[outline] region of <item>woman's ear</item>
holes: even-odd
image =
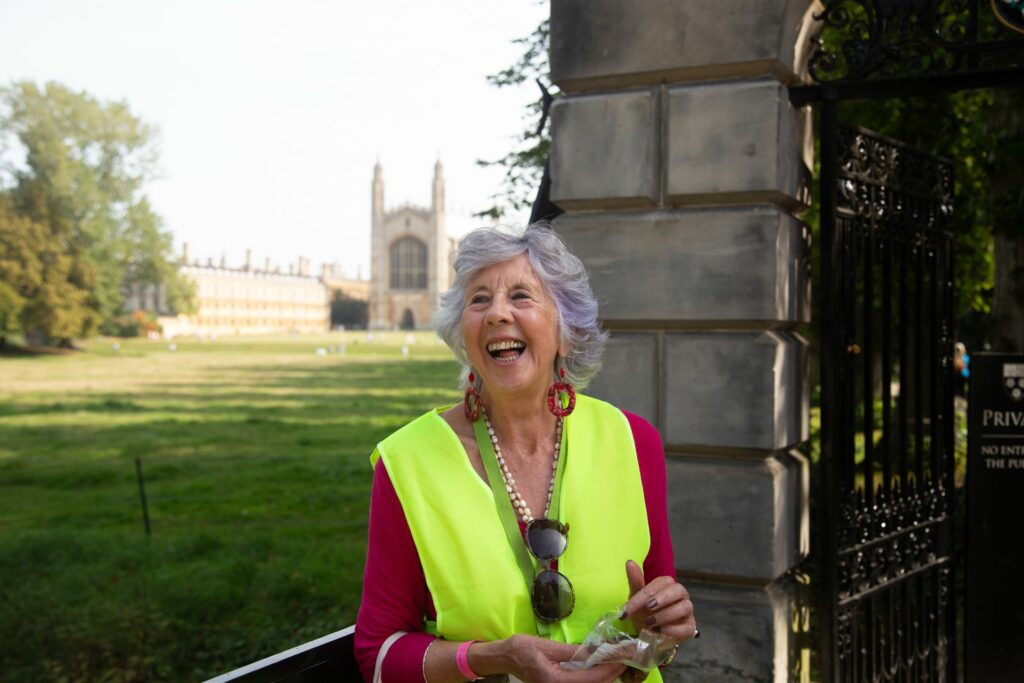
[[[559,368],[564,366],[568,354],[571,350],[571,344],[564,340],[560,342],[558,351],[555,360],[555,373],[557,376]]]

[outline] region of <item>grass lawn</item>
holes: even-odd
[[[403,356],[404,333],[369,342],[365,332],[314,336],[222,339],[212,342],[178,341],[175,351],[164,341],[95,341],[83,352],[42,356],[0,357],[0,673],[2,680],[201,680],[354,623],[359,600],[371,478],[368,457],[377,441],[429,407],[459,400],[452,354],[430,334],[417,334]],[[134,458],[141,458],[153,534],[144,533]]]

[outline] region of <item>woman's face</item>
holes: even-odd
[[[545,392],[553,379],[554,360],[557,353],[565,354],[568,349],[560,348],[557,309],[554,301],[542,286],[526,255],[522,255],[479,271],[469,284],[462,319],[464,342],[470,362],[484,383],[485,391],[495,394]]]

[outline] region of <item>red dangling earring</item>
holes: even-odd
[[[466,391],[464,397],[464,411],[466,416],[471,422],[475,422],[479,418],[480,404],[480,396],[478,391],[475,386],[475,376],[472,371],[468,376],[469,386]]]
[[[572,384],[565,381],[565,370],[563,366],[559,372],[560,380],[553,383],[550,387],[547,394],[547,403],[549,411],[557,417],[563,418],[571,414],[575,408],[576,396],[574,388]],[[568,403],[563,408],[562,394],[568,394]]]

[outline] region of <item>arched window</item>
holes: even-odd
[[[423,242],[411,236],[406,236],[393,243],[390,250],[390,289],[427,289],[427,248]]]

